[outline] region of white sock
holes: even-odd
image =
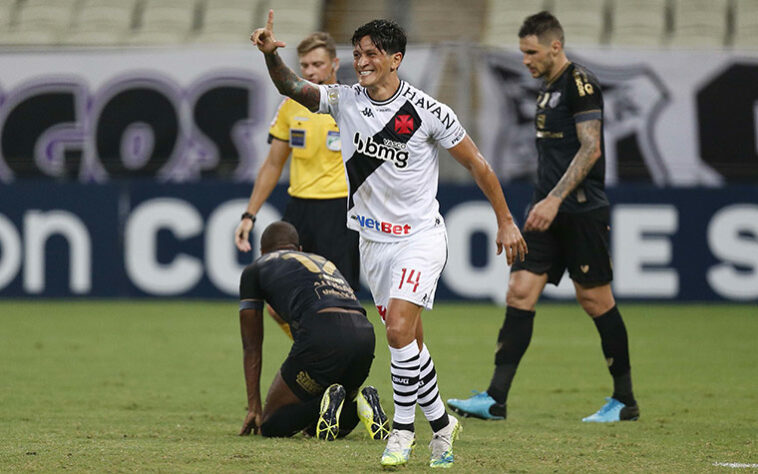
[[[415,408],[419,385],[419,352],[417,341],[413,340],[410,344],[402,348],[389,347],[391,358],[391,366],[390,370],[393,390],[393,398],[395,411],[393,421],[402,424],[412,424],[415,419]]]
[[[418,399],[418,403],[428,421],[432,421],[437,420],[447,412],[439,394],[436,372],[431,356],[425,344],[424,344],[419,355],[420,374],[419,378]]]

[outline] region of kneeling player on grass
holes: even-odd
[[[287,437],[303,430],[321,439],[330,440],[347,435],[361,419],[373,439],[385,439],[388,434],[388,420],[381,407],[376,389],[369,386],[358,392],[368,375],[374,355],[375,340],[373,328],[350,286],[332,263],[321,256],[300,251],[297,230],[287,222],[276,222],[267,227],[261,238],[261,256],[243,271],[240,286],[240,320],[244,359],[244,370],[248,400],[248,412],[239,435],[254,433],[272,437]],[[262,312],[265,300],[290,327],[293,340],[292,349],[274,378],[262,410],[260,392],[260,373],[262,358],[263,320]]]

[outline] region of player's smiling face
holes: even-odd
[[[548,78],[552,75],[554,62],[554,51],[550,44],[543,44],[536,35],[530,35],[519,39],[519,48],[523,55],[523,64],[526,66],[533,78]]]
[[[336,73],[338,65],[338,58],[331,58],[326,48],[318,47],[306,53],[299,57],[299,61],[302,77],[313,83],[320,84],[330,84],[336,82]]]
[[[402,53],[397,53],[389,54],[379,48],[374,44],[369,36],[364,36],[354,47],[353,55],[354,63],[354,67],[358,77],[359,85],[370,89],[382,87],[390,82],[393,76],[396,72],[402,58]]]

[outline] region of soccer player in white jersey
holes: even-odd
[[[438,144],[448,149],[451,155],[467,169],[492,205],[498,225],[496,241],[498,255],[504,250],[509,264],[526,253],[526,244],[513,220],[498,180],[450,108],[400,79],[397,72],[405,55],[406,35],[393,21],[375,20],[357,29],[352,39],[354,64],[358,79],[357,85],[317,85],[300,78],[283,63],[276,50],[286,44],[274,39],[272,10],[266,26],[257,30],[250,37],[263,54],[272,80],[281,93],[294,99],[312,111],[334,115],[342,134],[342,153],[348,180],[348,226],[360,232],[360,253],[375,303],[384,321],[391,358],[391,373],[395,407],[392,431],[380,462],[387,469],[406,464],[415,443],[415,404],[419,404],[433,431],[430,467],[449,467],[453,462],[453,442],[460,430],[459,420],[447,413],[438,391],[436,373],[429,351],[423,343],[421,310],[432,307],[437,283],[447,257],[447,236],[436,198],[438,175]]]

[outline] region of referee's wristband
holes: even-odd
[[[248,212],[244,212],[241,216],[241,220],[248,219],[250,219],[252,223],[255,223],[256,219],[256,216],[253,214]]]

